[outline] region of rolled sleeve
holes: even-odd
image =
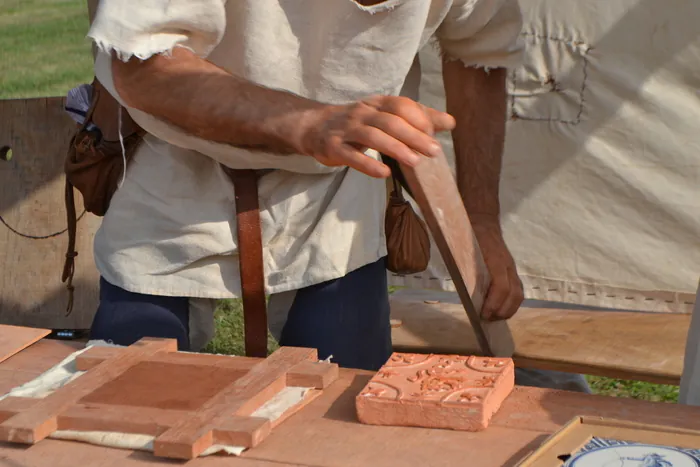
[[[334,172],[334,168],[325,167],[313,158],[299,155],[286,155],[247,150],[198,138],[154,116],[126,105],[115,88],[112,72],[112,57],[116,55],[120,60],[127,60],[134,56],[143,60],[160,53],[167,53],[177,46],[185,47],[205,59],[220,42],[226,29],[225,0],[100,0],[98,9],[88,35],[98,46],[95,62],[95,75],[108,92],[127,110],[134,121],[151,135],[173,146],[198,152],[234,169],[262,169],[275,168],[304,173],[323,173]]]
[[[523,49],[520,37],[523,21],[521,11],[517,0],[455,0],[452,7],[435,34],[443,54],[447,59],[460,60],[467,66],[477,66],[487,68],[512,68],[520,65]]]
[[[101,50],[109,53],[114,52],[121,60],[127,60],[133,56],[144,60],[156,54],[169,52],[176,46],[186,47],[199,56],[205,57],[220,43],[226,28],[225,0],[100,0],[99,5],[88,35]]]

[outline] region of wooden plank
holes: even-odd
[[[218,444],[251,448],[256,446],[270,434],[272,429],[272,425],[269,419],[258,417],[249,417],[227,416],[221,420],[211,433],[212,439],[212,444]]]
[[[402,166],[402,170],[414,197],[431,231],[433,239],[449,272],[470,322],[482,353],[489,356],[510,357],[514,350],[514,343],[506,321],[486,321],[481,319],[481,310],[490,281],[489,275],[452,172],[444,155],[440,157],[424,158],[417,167]]]
[[[79,220],[76,245],[79,255],[76,259],[75,294],[74,311],[69,317],[65,316],[68,296],[66,286],[60,281],[67,244],[64,176],[63,171],[65,156],[75,124],[63,111],[63,98],[37,98],[33,99],[0,100],[0,146],[10,146],[13,155],[10,161],[0,160],[0,264],[4,273],[0,275],[0,322],[7,324],[46,328],[89,328],[98,303],[98,277],[93,258],[92,238],[99,225],[100,218],[86,214]],[[76,208],[79,215],[83,210],[81,196],[76,194]]]
[[[50,330],[38,328],[32,328],[17,326],[4,325],[0,324],[0,363],[28,347],[52,332]]]
[[[14,397],[10,396],[0,400],[0,423],[8,419],[21,412],[29,409],[38,402],[39,399],[26,397]]]
[[[700,406],[700,282],[699,282],[692,314],[691,322],[687,337],[687,342],[685,352],[685,357],[680,386],[679,399],[679,403],[691,405]]]
[[[178,346],[175,340],[163,339],[143,339],[112,360],[109,365],[99,366],[67,384],[57,391],[42,399],[29,410],[23,411],[0,424],[0,440],[5,441],[33,444],[45,438],[59,428],[57,421],[60,413],[107,382],[123,373],[146,357],[159,352],[176,351]]]
[[[77,404],[69,407],[58,416],[57,426],[59,430],[98,431],[112,432],[135,433],[156,436],[165,431],[176,423],[182,416],[188,416],[188,412],[144,407],[112,406],[105,404]],[[32,409],[41,399],[20,397],[8,397],[0,401],[0,421],[6,420],[22,412]]]
[[[259,363],[259,359],[247,357],[237,357],[214,355],[209,355],[203,359],[201,354],[179,353],[156,354],[143,361],[147,362],[174,365],[185,365],[212,366],[222,369],[236,371],[238,377],[243,376]],[[305,387],[323,389],[337,379],[338,373],[338,366],[322,362],[306,361],[297,365],[287,373],[287,386]],[[76,370],[81,371],[86,371],[108,359],[112,358],[125,350],[124,348],[104,347],[93,347],[76,357]]]
[[[189,418],[191,414],[186,411],[144,407],[117,406],[106,404],[77,404],[69,407],[62,413],[57,416],[57,430],[94,431],[143,434],[156,437],[176,425],[183,419]],[[213,442],[235,446],[252,447],[260,443],[271,432],[271,424],[268,419],[256,417],[234,417],[228,417],[220,430],[213,430]],[[0,421],[8,419],[15,415],[32,409],[41,399],[9,397],[0,401]]]
[[[222,437],[226,427],[230,427],[229,420],[231,416],[248,416],[286,386],[287,373],[294,366],[305,361],[318,359],[316,349],[282,347],[249,371],[246,375],[233,383],[201,407],[194,416],[177,424],[154,441],[154,453],[158,456],[185,459],[195,458],[214,442],[214,430]]]
[[[517,366],[604,376],[678,385],[682,369],[684,347],[690,321],[689,315],[606,311],[583,311],[537,308],[522,308],[510,321],[515,343],[514,358]],[[402,321],[401,327],[392,329],[394,349],[401,352],[473,354],[479,350],[478,343],[455,294],[424,291],[399,291],[391,295],[391,317]],[[444,301],[435,302],[436,296]]]
[[[295,365],[287,374],[286,385],[293,387],[306,387],[320,389],[326,388],[337,379],[339,369],[337,365],[330,365],[324,362],[306,361]]]
[[[1,363],[0,370],[11,371],[27,371],[28,367],[50,368],[61,362],[67,355],[85,347],[83,343],[51,339],[42,339],[26,349]]]
[[[63,413],[58,416],[58,430],[95,431],[133,433],[156,436],[162,433],[175,424],[183,417],[189,416],[188,412],[145,407],[111,406],[103,404],[79,404],[70,407]]]
[[[176,353],[160,354],[156,354],[145,359],[150,362],[183,365],[214,366],[229,370],[239,370],[242,375],[246,373],[261,361],[258,358],[218,355],[177,352]],[[76,357],[75,361],[77,370],[82,371],[88,370],[92,368],[106,360],[116,357],[125,351],[129,347],[108,347],[96,346],[90,348]],[[206,359],[201,357],[206,355]]]

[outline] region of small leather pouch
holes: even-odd
[[[403,275],[414,274],[426,270],[430,260],[430,239],[426,224],[417,214],[407,199],[403,196],[402,185],[399,176],[395,171],[400,171],[400,167],[394,162],[388,164],[392,170],[393,189],[389,197],[385,217],[385,232],[388,252],[387,261],[387,269],[392,272]],[[385,163],[389,162],[385,156],[383,156]]]

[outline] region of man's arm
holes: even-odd
[[[302,146],[297,129],[306,125],[324,106],[320,103],[290,93],[263,88],[238,77],[182,48],[174,48],[171,55],[155,55],[144,62],[134,58],[125,63],[115,57],[112,61],[112,71],[116,90],[126,104],[180,128],[194,136],[215,142],[250,148],[259,148],[282,153],[298,152]]]
[[[457,183],[491,276],[492,281],[482,311],[483,316],[490,319],[508,319],[515,313],[523,300],[523,289],[517,274],[516,266],[503,239],[500,223],[499,185],[504,144],[506,119],[506,70],[502,68],[486,71],[482,68],[464,66],[463,62],[444,60],[443,65],[443,74],[447,103],[447,111],[455,117],[456,125],[453,134],[456,161]]]
[[[453,128],[454,122],[449,115],[425,108],[406,98],[378,96],[348,105],[327,105],[286,92],[263,87],[233,75],[183,48],[175,48],[170,56],[156,55],[144,61],[133,59],[125,63],[116,58],[112,59],[112,70],[116,91],[127,105],[167,122],[199,138],[241,147],[312,156],[325,165],[347,165],[374,177],[386,177],[391,173],[384,164],[364,155],[361,149],[370,148],[386,154],[407,165],[416,165],[420,159],[416,152],[430,156],[441,149],[432,136],[435,132]]]
[[[506,70],[502,68],[494,69],[487,72],[482,68],[465,67],[460,60],[443,62],[443,74],[447,103],[447,112],[455,117],[456,125],[453,135],[456,158],[457,183],[471,219],[484,218],[498,219],[500,214],[499,193],[499,185],[505,134],[506,92]]]

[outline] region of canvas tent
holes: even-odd
[[[627,0],[579,2],[575,0],[520,0],[525,18],[522,36],[526,49],[524,64],[509,77],[509,120],[501,190],[503,222],[507,242],[517,261],[527,298],[618,309],[691,313],[700,269],[700,64],[700,2],[693,0]],[[420,100],[428,105],[445,108],[439,58],[434,48],[428,47],[420,54]],[[429,271],[409,277],[389,276],[392,285],[452,290],[448,274],[435,249]],[[453,159],[450,137],[442,138]]]

